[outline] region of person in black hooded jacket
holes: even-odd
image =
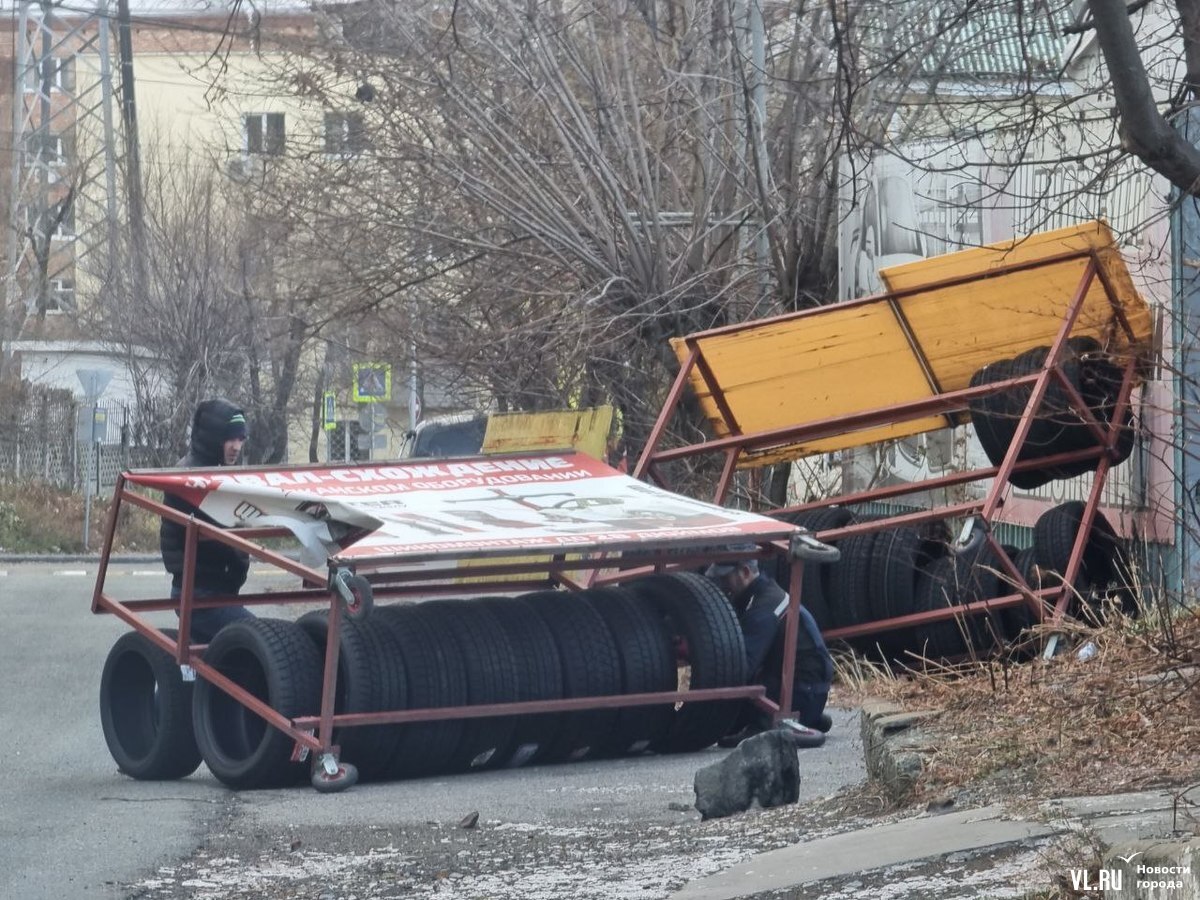
[[[205,399],[197,405],[192,422],[189,451],[176,465],[182,468],[211,467],[236,464],[248,434],[244,411],[224,398]],[[200,537],[198,542],[193,597],[236,596],[246,579],[250,563],[247,554],[219,541]],[[165,568],[172,576],[171,599],[181,597],[186,526],[163,518],[160,527],[160,548]],[[250,613],[242,606],[227,606],[218,608],[192,610],[191,640],[201,643],[208,643],[220,628],[234,620],[251,617]],[[171,508],[211,524],[218,524],[187,501],[171,493],[164,493],[164,503]]]

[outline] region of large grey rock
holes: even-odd
[[[800,780],[797,747],[779,730],[769,730],[744,741],[724,759],[697,771],[694,782],[696,798],[695,806],[704,819],[722,817],[747,810],[755,803],[766,808],[797,802]]]

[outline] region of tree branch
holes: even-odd
[[[1082,34],[1096,27],[1095,19],[1088,19],[1077,24],[1065,27],[1062,30],[1063,35]],[[1134,3],[1126,7],[1126,14],[1131,15],[1150,4],[1151,0],[1137,0]]]
[[[1159,112],[1124,3],[1119,0],[1087,0],[1112,85],[1119,115],[1122,146],[1187,194],[1200,195],[1200,150],[1190,144],[1172,128]]]

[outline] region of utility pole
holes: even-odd
[[[139,141],[138,135],[130,12],[128,0],[117,0],[118,51],[121,80],[121,109],[124,138],[126,185],[130,234],[130,252],[134,281],[135,297],[143,298],[146,281],[145,273],[143,204]]]
[[[765,31],[761,4],[762,0],[746,0],[750,48],[749,61],[751,112],[747,126],[747,140],[754,155],[756,186],[760,183],[765,186],[769,178],[769,164],[765,140],[766,102],[765,67]],[[770,290],[770,265],[766,215],[767,210],[762,208],[754,238],[755,257],[759,275],[759,304],[768,298]]]
[[[39,111],[36,141],[40,191],[31,236],[34,241],[38,262],[35,298],[38,311],[47,309],[49,290],[48,258],[50,251],[50,168],[52,160],[50,153],[51,132],[50,128],[51,114],[50,93],[56,73],[56,63],[52,51],[51,32],[54,26],[50,0],[42,0],[42,16],[41,45],[39,79]],[[43,253],[47,264],[42,264]]]
[[[97,11],[98,21],[99,67],[101,80],[103,136],[105,151],[106,222],[108,252],[106,276],[103,283],[110,284],[119,270],[119,225],[117,207],[115,140],[112,106],[113,97],[110,46],[110,26],[108,12],[108,0],[99,0]]]

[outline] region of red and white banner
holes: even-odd
[[[796,528],[782,521],[686,498],[634,479],[584,454],[506,456],[465,460],[429,460],[330,467],[140,471],[127,474],[129,482],[179,495],[225,526],[277,523],[281,521],[332,526],[325,535],[326,549],[335,560],[418,560],[519,555],[526,552],[604,550],[643,544],[659,546],[713,545],[788,537]],[[371,532],[340,549],[327,541],[350,530]]]

